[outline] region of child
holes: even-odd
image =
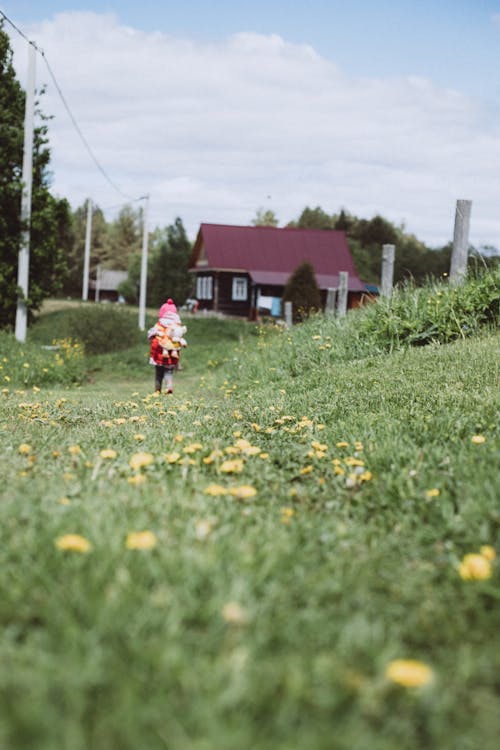
[[[169,298],[160,308],[157,322],[148,332],[148,337],[150,341],[150,364],[155,365],[155,391],[160,394],[163,380],[165,378],[168,395],[173,393],[173,371],[178,368],[181,348],[188,345],[183,336],[187,329],[182,324],[173,300]]]

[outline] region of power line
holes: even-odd
[[[109,176],[95,156],[87,140],[81,130],[65,98],[45,53],[38,45],[27,37],[5,13],[0,8],[0,14],[28,44],[32,45],[41,55],[46,65],[55,87],[71,121],[81,140],[85,148],[99,171],[109,184],[123,197],[130,201],[143,200],[143,195],[139,198],[134,198],[123,192]]]

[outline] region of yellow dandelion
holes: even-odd
[[[78,445],[71,445],[68,449],[69,453],[72,455],[77,455],[81,453],[81,447]]]
[[[176,434],[174,437],[174,441],[177,442],[181,442],[184,440],[184,436],[180,434]]]
[[[220,471],[224,473],[241,473],[244,465],[242,459],[233,459],[231,460],[226,460],[222,463],[220,467]]]
[[[169,464],[173,464],[177,462],[180,459],[181,455],[179,452],[174,451],[165,455],[165,459]]]
[[[27,455],[32,452],[32,446],[26,443],[21,443],[18,449],[18,450],[20,454]]]
[[[344,448],[349,446],[349,443],[345,441],[340,441],[336,443],[336,447],[339,448]]]
[[[140,442],[144,441],[145,437],[145,435],[140,433],[136,434],[135,433],[133,437],[135,441]]]
[[[64,472],[62,476],[65,481],[72,481],[74,478],[75,480],[75,474],[74,474],[70,472]]]
[[[133,454],[129,461],[131,468],[136,471],[140,469],[148,466],[154,463],[154,457],[151,453],[143,452],[139,452],[134,454]]]
[[[390,662],[386,668],[385,673],[386,677],[393,682],[404,687],[411,688],[417,688],[428,684],[432,682],[434,677],[432,669],[427,665],[420,661],[408,659],[398,659]]]
[[[199,443],[194,443],[187,445],[183,448],[183,452],[187,454],[191,454],[196,452],[202,450],[203,446]]]
[[[58,503],[65,506],[70,505],[71,502],[69,498],[65,496],[60,498],[59,497]]]
[[[139,550],[148,550],[154,548],[157,543],[157,538],[153,531],[143,531],[141,532],[131,532],[127,535],[125,544],[128,549]]]
[[[492,573],[490,560],[486,557],[479,554],[466,554],[459,566],[458,570],[460,577],[464,580],[484,580],[490,578]]]
[[[472,443],[477,445],[482,444],[486,442],[486,437],[482,435],[475,435],[471,437],[471,441]]]
[[[234,487],[229,489],[229,494],[234,497],[238,499],[249,499],[253,497],[257,494],[257,490],[253,487],[249,485],[241,485],[243,486]]]
[[[218,484],[213,483],[209,485],[204,491],[204,495],[205,494],[215,497],[226,495],[228,494],[228,489]]]
[[[100,457],[108,460],[113,459],[117,457],[117,453],[115,450],[111,449],[104,449],[100,451]]]
[[[28,362],[24,362],[26,363],[23,363],[23,368],[27,368],[26,369],[30,367],[30,364]]]
[[[341,476],[345,474],[345,470],[339,465],[334,465],[334,469],[333,470],[335,475]]]
[[[314,468],[312,465],[307,465],[300,470],[300,475],[306,475],[312,472]]]
[[[147,481],[146,476],[145,476],[141,474],[137,474],[135,475],[127,478],[127,482],[133,486],[137,486],[146,482]]]
[[[355,450],[358,451],[362,451],[363,449],[363,443],[360,441],[356,441],[354,444]]]
[[[67,534],[57,538],[55,542],[56,547],[61,550],[82,553],[88,552],[91,548],[90,542],[84,537],[78,534]]]
[[[288,506],[285,506],[281,508],[281,512],[282,516],[289,518],[295,515],[295,511],[292,507]]]
[[[248,618],[246,610],[237,602],[230,601],[223,606],[222,611],[222,616],[227,623],[234,625],[243,625],[247,622]]]
[[[362,482],[366,482],[371,480],[373,476],[371,471],[366,470],[359,475],[359,478]]]
[[[269,458],[269,454],[265,452],[263,452],[259,454],[259,458],[263,460],[265,460]]]
[[[433,488],[426,491],[426,495],[428,498],[432,498],[437,497],[440,495],[440,490],[437,488]]]
[[[495,560],[496,556],[496,554],[495,550],[492,546],[488,545],[483,545],[480,549],[480,553],[482,557],[486,558],[487,560],[491,561]]]
[[[316,451],[325,452],[328,450],[328,445],[317,441],[314,441],[311,443],[312,449],[313,447]]]

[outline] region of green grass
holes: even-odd
[[[318,319],[283,334],[265,328],[258,338],[247,324],[200,319],[189,323],[185,370],[177,374],[174,398],[151,396],[152,368],[137,365],[117,375],[112,354],[94,374],[95,382],[76,391],[7,392],[0,402],[0,467],[4,487],[1,501],[0,598],[0,745],[18,750],[91,749],[256,750],[402,750],[494,750],[499,739],[500,581],[498,560],[486,581],[463,581],[456,570],[463,556],[491,544],[500,553],[498,454],[498,333],[449,344],[354,359],[334,320]],[[434,683],[416,690],[396,686],[385,677],[386,666],[395,658],[417,658],[433,669]],[[87,554],[57,550],[54,541],[68,532],[82,534],[93,546]],[[129,531],[154,531],[159,542],[153,550],[129,550],[124,544]],[[204,493],[214,483],[229,489],[248,484],[258,492],[249,501]],[[153,454],[154,462],[140,471],[147,481],[134,487],[129,459],[139,450]],[[227,622],[222,611],[229,601],[241,605],[241,623]],[[223,473],[223,460],[243,459],[242,474]],[[235,453],[240,438],[268,456]],[[101,449],[115,449],[115,459],[100,459]],[[363,460],[364,482],[351,464]],[[18,453],[22,442],[32,446],[29,454]],[[474,434],[486,437],[483,445],[471,442]]]

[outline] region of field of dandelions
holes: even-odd
[[[0,746],[14,750],[135,750],[165,748],[172,750],[418,750],[494,750],[500,735],[500,567],[495,555],[500,551],[498,334],[491,330],[450,344],[351,356],[335,320],[320,317],[288,331],[234,321],[189,320],[183,370],[175,375],[174,396],[154,395],[145,340],[128,352],[96,357],[90,383],[83,375],[88,362],[77,342],[63,338],[54,350],[12,346],[0,360],[1,545]],[[70,368],[68,384],[54,385],[51,372]]]

